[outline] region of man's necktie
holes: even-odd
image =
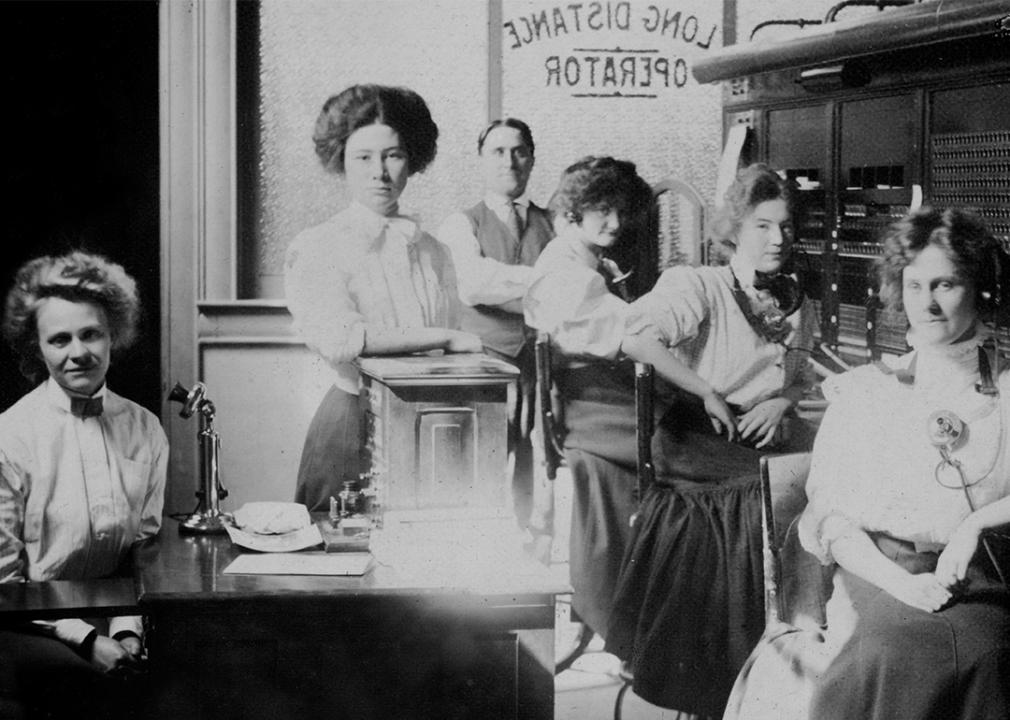
[[[103,411],[103,398],[102,396],[87,398],[71,398],[71,411],[74,416],[82,418],[97,417],[101,415]]]
[[[522,221],[517,204],[513,202],[514,203],[510,203],[510,211],[506,220],[506,224],[510,231],[517,240],[521,239],[523,230]]]

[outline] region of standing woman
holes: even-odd
[[[316,152],[327,171],[343,176],[351,201],[350,206],[322,224],[299,233],[287,250],[285,282],[288,304],[297,329],[305,341],[334,371],[334,383],[311,421],[300,464],[295,499],[314,511],[328,510],[330,497],[342,491],[344,481],[359,481],[362,420],[358,404],[358,374],[352,362],[357,356],[399,354],[442,349],[447,352],[481,352],[479,337],[458,330],[459,305],[454,272],[448,249],[422,230],[415,219],[400,214],[398,202],[410,176],[425,169],[435,159],[438,130],[423,99],[410,89],[372,85],[355,85],[328,99],[319,115],[313,137]]]
[[[622,569],[607,639],[607,650],[630,662],[636,694],[655,705],[705,716],[720,715],[735,678],[764,629],[759,463],[762,453],[808,449],[813,437],[793,411],[809,381],[807,362],[813,344],[814,316],[789,268],[792,239],[793,199],[790,186],[766,165],[753,165],[741,171],[728,191],[714,230],[727,264],[716,267],[674,267],[665,271],[652,291],[635,302],[636,320],[624,342],[626,352],[661,369],[674,357],[703,378],[701,391],[680,394],[661,422],[652,443],[656,482],[644,497]],[[710,410],[721,405],[731,408],[729,422]]]
[[[168,454],[167,439],[155,415],[108,389],[105,382],[111,355],[133,343],[140,308],[134,282],[120,266],[96,256],[78,252],[61,257],[42,257],[20,268],[6,302],[2,333],[18,355],[23,373],[38,386],[0,416],[0,583],[103,578],[114,574],[129,557],[131,544],[155,535],[160,529]],[[0,709],[33,717],[128,717],[133,709],[130,687],[113,679],[135,675],[145,657],[141,617],[117,617],[110,620],[68,619],[0,627]]]

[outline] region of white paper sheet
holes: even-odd
[[[313,553],[246,553],[239,556],[224,570],[224,574],[317,575],[340,576],[359,576],[365,574],[371,562],[371,555],[367,553]]]

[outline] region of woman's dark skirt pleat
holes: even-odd
[[[657,485],[645,496],[615,596],[606,650],[628,661],[634,673],[634,692],[648,702],[662,707],[703,714],[721,713],[736,676],[759,639],[764,628],[762,559],[760,537],[760,490],[756,475],[714,484],[683,483],[676,489]]]

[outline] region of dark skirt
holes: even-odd
[[[969,568],[967,582],[952,604],[935,613],[914,609],[875,586],[840,568],[838,580],[845,584],[859,617],[854,633],[824,675],[814,695],[811,717],[820,720],[846,720],[850,718],[873,720],[1002,720],[1010,717],[1010,593],[997,577],[981,547]],[[881,536],[874,539],[884,554],[913,574],[934,571],[938,556],[934,553],[916,553],[912,544]]]
[[[347,393],[333,385],[324,398],[311,421],[304,445],[298,475],[294,502],[305,504],[310,511],[328,511],[330,497],[336,497],[343,488],[346,481],[359,482],[363,466],[362,456],[363,440],[363,417],[358,396]]]
[[[598,634],[605,637],[621,563],[631,534],[630,519],[637,508],[636,423],[633,373],[630,364],[598,364],[560,371],[556,377],[563,404],[563,424],[566,430],[564,453],[573,482],[573,502],[569,548],[570,581],[573,587],[572,607],[578,618]]]
[[[143,715],[143,708],[150,695],[143,678],[122,679],[106,675],[96,666],[59,640],[35,634],[0,628],[0,717],[54,720],[125,720]]]
[[[637,478],[635,471],[583,450],[565,449],[565,455],[573,482],[573,501],[569,549],[570,582],[573,588],[572,607],[578,618],[602,637],[606,636],[614,595],[623,557],[631,535],[630,518],[637,508],[635,497]]]
[[[644,497],[625,555],[613,602],[605,649],[628,662],[634,675],[634,693],[656,706],[705,715],[721,715],[737,674],[762,635],[764,624],[759,461],[762,454],[797,449],[795,445],[760,451],[715,435],[703,408],[691,398],[684,398],[667,412],[652,442],[657,481]],[[808,446],[808,434],[795,432],[793,438],[799,446]]]

